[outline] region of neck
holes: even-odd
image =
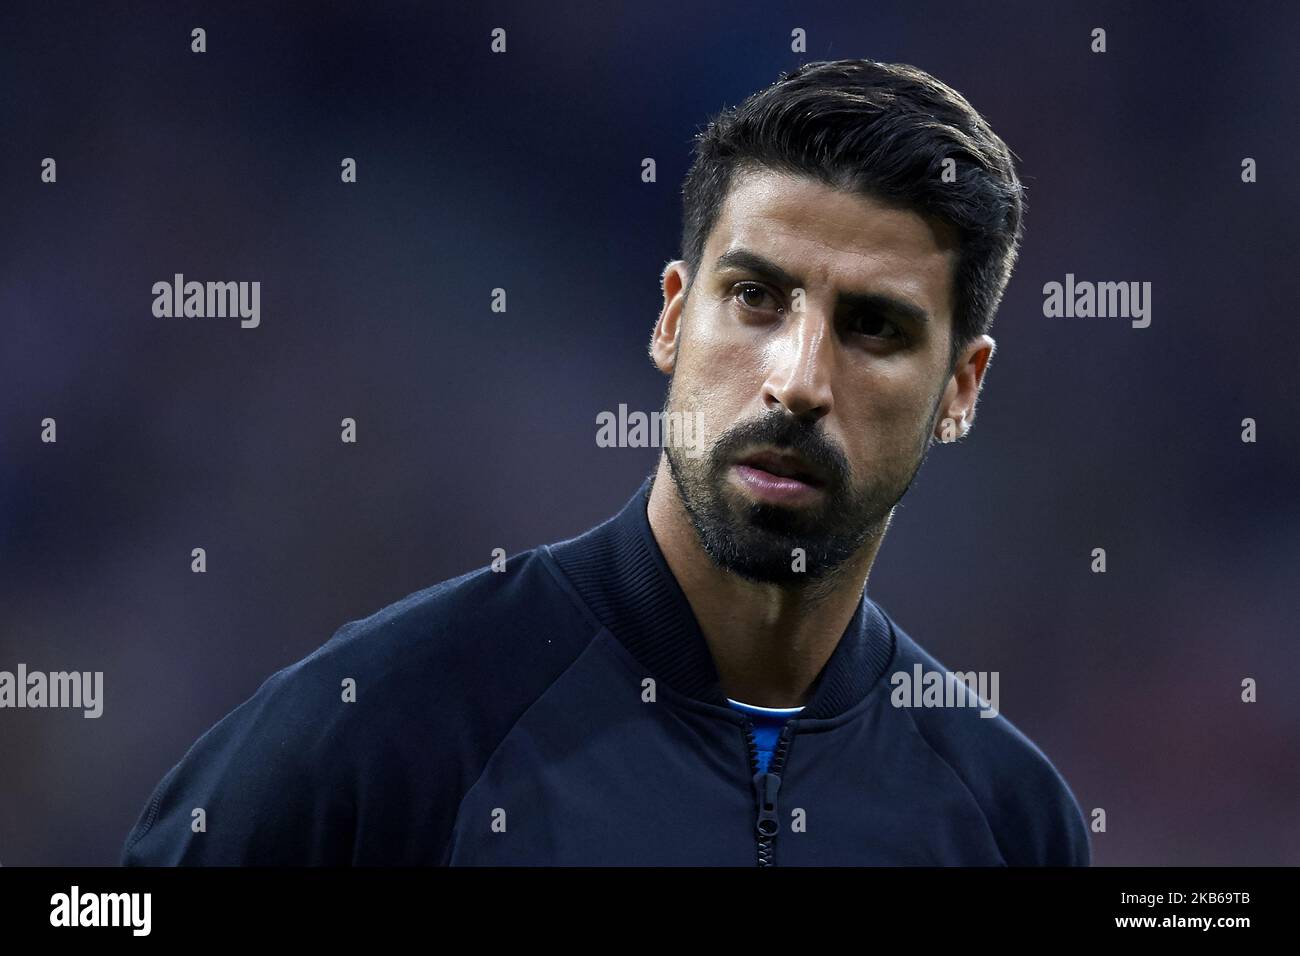
[[[651,529],[668,565],[691,606],[717,668],[723,691],[728,697],[765,707],[795,707],[807,704],[814,683],[842,637],[860,601],[885,530],[874,536],[830,578],[797,587],[752,582],[716,566],[704,549],[677,492],[665,458],[662,454],[646,510]]]

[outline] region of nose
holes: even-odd
[[[769,349],[769,371],[763,387],[763,403],[769,410],[781,406],[797,417],[816,421],[830,412],[833,404],[832,382],[835,357],[833,329],[828,318],[809,304],[802,312],[790,313],[786,327]]]

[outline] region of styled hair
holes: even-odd
[[[939,219],[956,228],[961,243],[953,276],[953,321],[950,367],[961,349],[989,329],[1018,256],[1025,200],[1008,147],[963,96],[928,73],[911,66],[860,59],[811,62],[719,114],[695,138],[694,159],[682,186],[683,210],[682,256],[690,266],[690,285],[698,273],[705,245],[738,170],[765,169],[813,177],[836,189],[856,192]],[[955,162],[955,181],[944,182],[944,160]]]

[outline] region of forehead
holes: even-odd
[[[835,189],[813,178],[763,169],[737,172],[706,246],[702,269],[709,270],[720,255],[738,247],[757,253],[802,279],[809,287],[821,285],[852,291],[886,292],[907,298],[937,318],[950,317],[952,276],[958,250],[956,231],[951,226],[869,196]]]

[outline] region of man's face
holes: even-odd
[[[948,351],[952,325],[951,286],[957,246],[951,230],[906,211],[805,178],[766,170],[738,174],[708,241],[694,284],[677,314],[667,302],[651,349],[660,368],[672,375],[664,410],[702,416],[708,450],[702,457],[670,443],[665,452],[678,493],[706,551],[717,565],[751,580],[795,584],[824,578],[881,532],[923,461],[949,381]],[[665,276],[665,295],[680,288],[686,264],[676,262]],[[800,571],[795,548],[803,549],[807,565]]]

